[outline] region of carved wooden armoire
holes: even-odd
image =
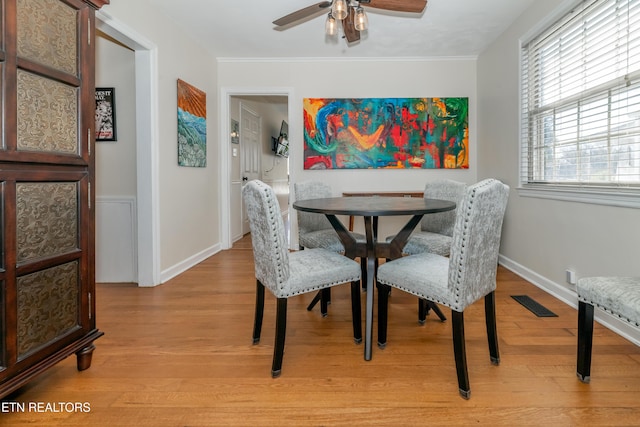
[[[95,315],[94,234],[95,202],[94,163],[94,114],[95,12],[109,0],[0,0],[0,61],[2,84],[0,88],[0,120],[2,143],[0,147],[0,291],[0,398],[9,394],[43,371],[69,356],[76,353],[78,370],[90,367],[94,340],[103,335],[96,327]]]

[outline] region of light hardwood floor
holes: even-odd
[[[261,344],[251,345],[255,284],[249,238],[244,238],[232,250],[221,252],[167,283],[152,289],[120,284],[99,284],[97,292],[97,322],[106,335],[97,341],[91,369],[78,373],[74,357],[68,358],[4,401],[22,403],[86,402],[90,412],[0,412],[1,426],[267,426],[456,425],[517,426],[640,425],[640,348],[596,323],[591,385],[582,384],[575,376],[577,311],[501,267],[498,276],[497,313],[501,365],[496,367],[490,364],[481,301],[465,313],[471,400],[464,400],[458,395],[449,322],[442,323],[431,313],[423,327],[417,323],[417,300],[394,289],[390,299],[388,346],[382,351],[374,345],[372,361],[363,361],[363,346],[353,344],[348,284],[334,289],[328,317],[305,310],[312,294],[290,299],[287,337],[282,376],[273,380],[270,375],[274,331],[275,299],[267,295]],[[509,297],[527,294],[560,316],[540,319]]]

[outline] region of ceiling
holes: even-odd
[[[408,58],[477,56],[532,4],[534,0],[429,0],[425,11],[420,15],[385,11],[368,8],[369,29],[361,33],[361,41],[348,46],[345,39],[328,40],[324,33],[325,11],[306,21],[283,30],[277,30],[271,21],[319,1],[312,0],[150,0],[151,4],[204,44],[217,58]]]

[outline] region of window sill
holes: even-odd
[[[631,189],[629,190],[611,190],[607,191],[598,189],[589,189],[573,187],[547,186],[531,185],[524,185],[517,188],[519,196],[556,200],[621,207],[640,209],[640,191]]]

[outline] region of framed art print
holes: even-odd
[[[117,141],[116,128],[115,88],[110,87],[95,88],[95,100],[96,104],[95,109],[95,137],[96,141]]]
[[[178,165],[189,167],[206,167],[206,93],[201,90],[182,80],[177,79],[178,129]]]

